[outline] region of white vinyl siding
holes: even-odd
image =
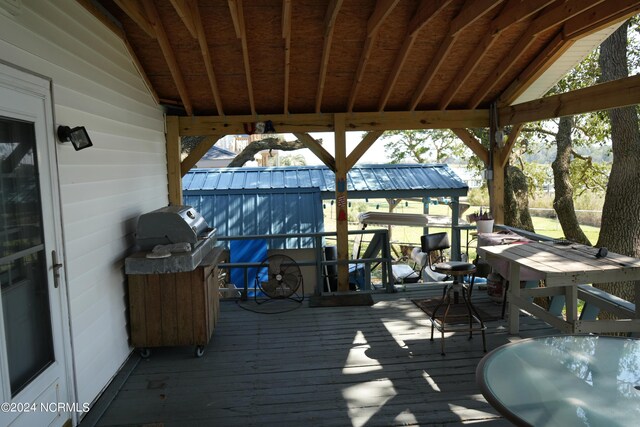
[[[108,384],[131,351],[128,343],[126,305],[126,278],[123,271],[123,258],[129,254],[133,244],[136,219],[140,214],[166,205],[168,201],[163,116],[161,108],[155,104],[121,40],[73,0],[23,0],[19,14],[0,13],[0,61],[50,78],[53,83],[55,125],[86,126],[94,147],[76,153],[70,143],[56,145],[61,191],[66,273],[68,288],[76,390],[78,402],[93,402]]]

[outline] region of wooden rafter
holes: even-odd
[[[145,9],[156,35],[157,40],[170,71],[182,102],[186,112],[189,116],[193,114],[192,106],[182,74],[165,30],[153,1],[151,0],[143,0]]]
[[[345,125],[349,131],[375,131],[421,129],[474,128],[489,126],[489,117],[488,110],[453,110],[438,111],[394,112],[372,113],[361,112],[344,114]],[[313,114],[276,114],[270,115],[212,116],[180,117],[179,131],[181,136],[203,136],[217,134],[245,134],[244,124],[270,120],[278,133],[328,132],[333,130],[335,114],[327,113]]]
[[[511,106],[499,108],[499,126],[530,122],[565,116],[585,113],[632,105],[640,104],[640,74],[630,77],[596,85],[582,89]]]
[[[485,165],[489,165],[489,152],[476,138],[471,132],[466,129],[462,128],[451,128],[452,132],[454,132],[464,143],[468,147],[483,161]]]
[[[567,38],[578,38],[590,33],[606,27],[615,22],[621,22],[631,17],[640,11],[640,3],[636,0],[617,0],[618,7],[614,9],[607,2],[603,2],[568,20],[564,26],[564,32]]]
[[[218,114],[219,115],[224,115],[223,106],[214,71],[210,52],[200,14],[199,7],[196,0],[187,0],[190,9],[194,27],[206,70],[208,79]]]
[[[449,105],[456,94],[464,86],[466,81],[474,74],[476,69],[484,57],[489,52],[501,33],[511,25],[527,18],[553,2],[553,0],[547,0],[535,2],[518,2],[512,1],[506,4],[481,38],[480,44],[476,47],[445,92],[441,97],[438,109],[446,109]]]
[[[416,109],[427,88],[433,80],[446,59],[450,51],[457,39],[457,35],[465,28],[472,24],[478,19],[501,3],[502,0],[479,0],[464,7],[453,20],[450,24],[449,29],[434,58],[430,59],[428,68],[424,73],[423,77],[416,90],[409,105],[408,109],[412,111]]]
[[[499,107],[510,105],[546,71],[552,64],[570,48],[573,42],[565,39],[562,33],[559,33],[546,47],[542,53],[532,62],[527,67],[509,86],[499,97],[497,103]]]
[[[334,172],[336,171],[336,167],[335,158],[316,140],[307,133],[299,132],[301,133],[294,133],[294,135],[299,140],[323,162],[326,166]]]
[[[349,112],[353,111],[357,94],[360,87],[369,58],[380,26],[385,19],[397,4],[400,0],[378,0],[374,11],[368,20],[367,29],[367,37],[361,53],[355,78],[350,93],[348,107]]]
[[[378,111],[383,111],[387,103],[393,89],[399,77],[401,71],[415,41],[418,33],[425,26],[453,1],[451,0],[439,0],[437,1],[426,1],[420,2],[419,8],[410,23],[402,45],[395,59],[393,68],[387,80],[378,104]]]
[[[523,124],[515,124],[509,134],[505,146],[501,150],[499,158],[500,158],[500,164],[504,167],[508,161],[511,152],[519,136],[521,131],[524,126]]]
[[[241,40],[242,52],[245,71],[245,75],[250,107],[252,114],[256,114],[254,95],[252,83],[250,63],[249,60],[248,45],[246,32],[246,28],[244,20],[243,5],[242,0],[228,0],[229,7],[237,38]]]
[[[190,0],[170,0],[174,8],[182,20],[185,26],[194,39],[198,39],[197,32],[195,22],[195,18],[193,15],[193,7],[197,7],[197,3],[198,2],[194,3]]]
[[[515,23],[531,17],[536,13],[555,1],[556,0],[548,0],[528,1],[510,0],[505,6],[497,17],[491,22],[491,35],[496,35]]]
[[[450,25],[449,36],[455,36],[489,12],[501,4],[505,0],[476,0],[472,2],[465,2],[465,4],[458,14],[452,21]]]
[[[223,135],[218,134],[205,137],[201,142],[197,144],[185,159],[183,159],[180,165],[181,172],[181,176],[184,177],[188,173],[190,169],[194,167],[197,163],[207,152]]]
[[[391,12],[396,5],[398,4],[399,0],[378,0],[376,3],[375,8],[367,23],[367,36],[369,37],[378,32],[379,28],[387,17]]]
[[[156,38],[156,34],[152,24],[145,14],[144,10],[141,6],[138,0],[114,0],[117,5],[150,37],[154,39]]]
[[[291,15],[292,7],[291,0],[283,0],[282,36],[284,40],[285,57],[284,72],[284,114],[288,113],[289,88],[290,76],[290,65],[291,43]]]
[[[323,48],[316,98],[315,111],[319,113],[321,110],[322,100],[324,89],[331,47],[335,25],[338,13],[344,0],[331,0],[328,7],[325,18],[325,27]]]
[[[356,163],[368,150],[378,139],[384,132],[382,131],[371,131],[364,135],[361,141],[349,154],[346,159],[346,167],[349,171]]]
[[[545,31],[579,14],[604,0],[568,0],[568,1],[546,11],[541,15],[535,19],[527,30],[520,38],[515,45],[510,51],[509,55],[501,61],[501,66],[496,68],[495,72],[491,73],[472,97],[468,105],[469,108],[476,108],[501,79],[507,74],[513,65],[530,46],[541,32]]]
[[[640,9],[640,3],[634,0],[621,0],[627,5],[616,13],[611,13],[611,4],[600,3],[566,21],[562,32],[555,37],[537,57],[534,61],[530,63],[499,97],[498,105],[502,107],[512,103],[529,87],[561,56],[571,47],[576,39],[592,32],[601,30],[634,14]],[[596,22],[591,18],[597,17]]]

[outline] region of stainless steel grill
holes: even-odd
[[[145,274],[172,273],[194,270],[213,248],[216,242],[215,229],[210,227],[202,216],[192,206],[167,206],[139,216],[136,232],[136,242],[141,251],[125,259],[125,274]]]

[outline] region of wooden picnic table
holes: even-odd
[[[571,333],[602,332],[640,332],[640,314],[637,309],[640,303],[640,259],[610,252],[604,257],[595,257],[599,249],[565,241],[556,242],[537,242],[491,246],[482,246],[478,248],[479,254],[491,264],[499,264],[504,261],[509,264],[509,283],[520,283],[521,277],[520,271],[525,268],[540,273],[546,287],[523,289],[518,286],[509,286],[508,293],[509,332],[516,335],[519,331],[519,311],[522,309],[538,317],[563,332]],[[633,311],[628,319],[608,320],[579,320],[577,310],[578,297],[589,293],[588,287],[582,285],[609,282],[628,282],[634,287],[635,297]],[[552,314],[532,301],[532,297],[566,295],[566,319]]]

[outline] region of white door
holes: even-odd
[[[53,265],[52,258],[61,256],[61,229],[50,89],[49,81],[0,64],[0,348],[0,426],[38,426],[61,425],[71,417],[74,408],[58,404],[69,402],[65,351],[67,334],[62,331],[65,323],[63,269]]]

